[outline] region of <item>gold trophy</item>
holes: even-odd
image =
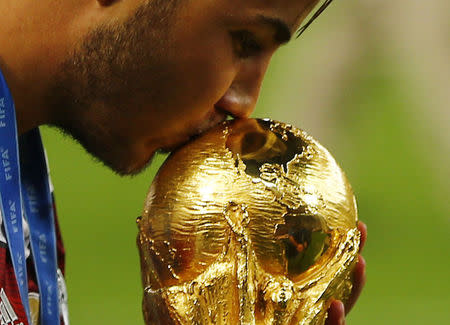
[[[145,324],[324,324],[329,306],[333,299],[347,300],[351,290],[350,272],[357,261],[360,236],[357,226],[357,207],[351,187],[342,171],[328,151],[304,131],[286,124],[269,120],[250,119],[225,122],[173,153],[160,169],[148,193],[143,214],[138,220],[138,242],[144,291],[143,306]]]

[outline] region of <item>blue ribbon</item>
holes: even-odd
[[[56,241],[53,208],[53,202],[50,189],[45,155],[38,129],[33,129],[20,137],[20,159],[14,103],[12,97],[5,80],[0,71],[0,153],[1,157],[0,172],[0,202],[8,245],[21,298],[29,324],[31,324],[30,311],[28,297],[28,287],[24,237],[22,221],[23,210],[30,226],[30,236],[32,253],[40,294],[40,325],[56,325],[60,323],[57,279],[57,264]]]
[[[24,201],[24,206],[30,229],[30,235],[33,257],[41,299],[40,300],[40,310],[41,320],[40,324],[44,325],[56,325],[60,323],[59,306],[59,297],[57,281],[57,265],[56,236],[53,209],[53,201],[49,181],[45,154],[40,135],[39,130],[36,128],[21,136],[20,141],[22,184],[22,194]]]

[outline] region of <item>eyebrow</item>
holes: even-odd
[[[288,26],[285,22],[278,18],[268,17],[263,15],[259,15],[256,20],[258,23],[270,26],[275,32],[274,39],[276,43],[281,44],[288,43],[292,36],[292,34]]]

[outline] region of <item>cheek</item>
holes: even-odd
[[[174,82],[171,86],[174,90],[174,95],[182,101],[184,105],[194,109],[199,109],[203,108],[210,110],[229,88],[235,77],[237,72],[237,66],[234,59],[228,34],[223,31],[211,31],[208,33],[203,31],[197,35],[194,31],[180,40],[176,49],[176,54],[173,58],[171,66],[173,70]]]
[[[188,94],[197,104],[213,106],[224,94],[230,86],[233,81],[236,74],[235,67],[233,63],[220,47],[212,48],[194,52],[192,57],[189,57],[181,72],[184,77],[183,83]]]

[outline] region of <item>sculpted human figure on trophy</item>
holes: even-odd
[[[324,324],[331,300],[335,299],[346,300],[351,292],[350,272],[357,261],[360,237],[357,225],[357,212],[355,199],[351,187],[342,171],[328,151],[304,131],[283,123],[267,120],[251,119],[225,122],[172,154],[161,168],[150,189],[142,217],[138,219],[138,244],[140,251],[144,291],[143,306],[146,324]]]

